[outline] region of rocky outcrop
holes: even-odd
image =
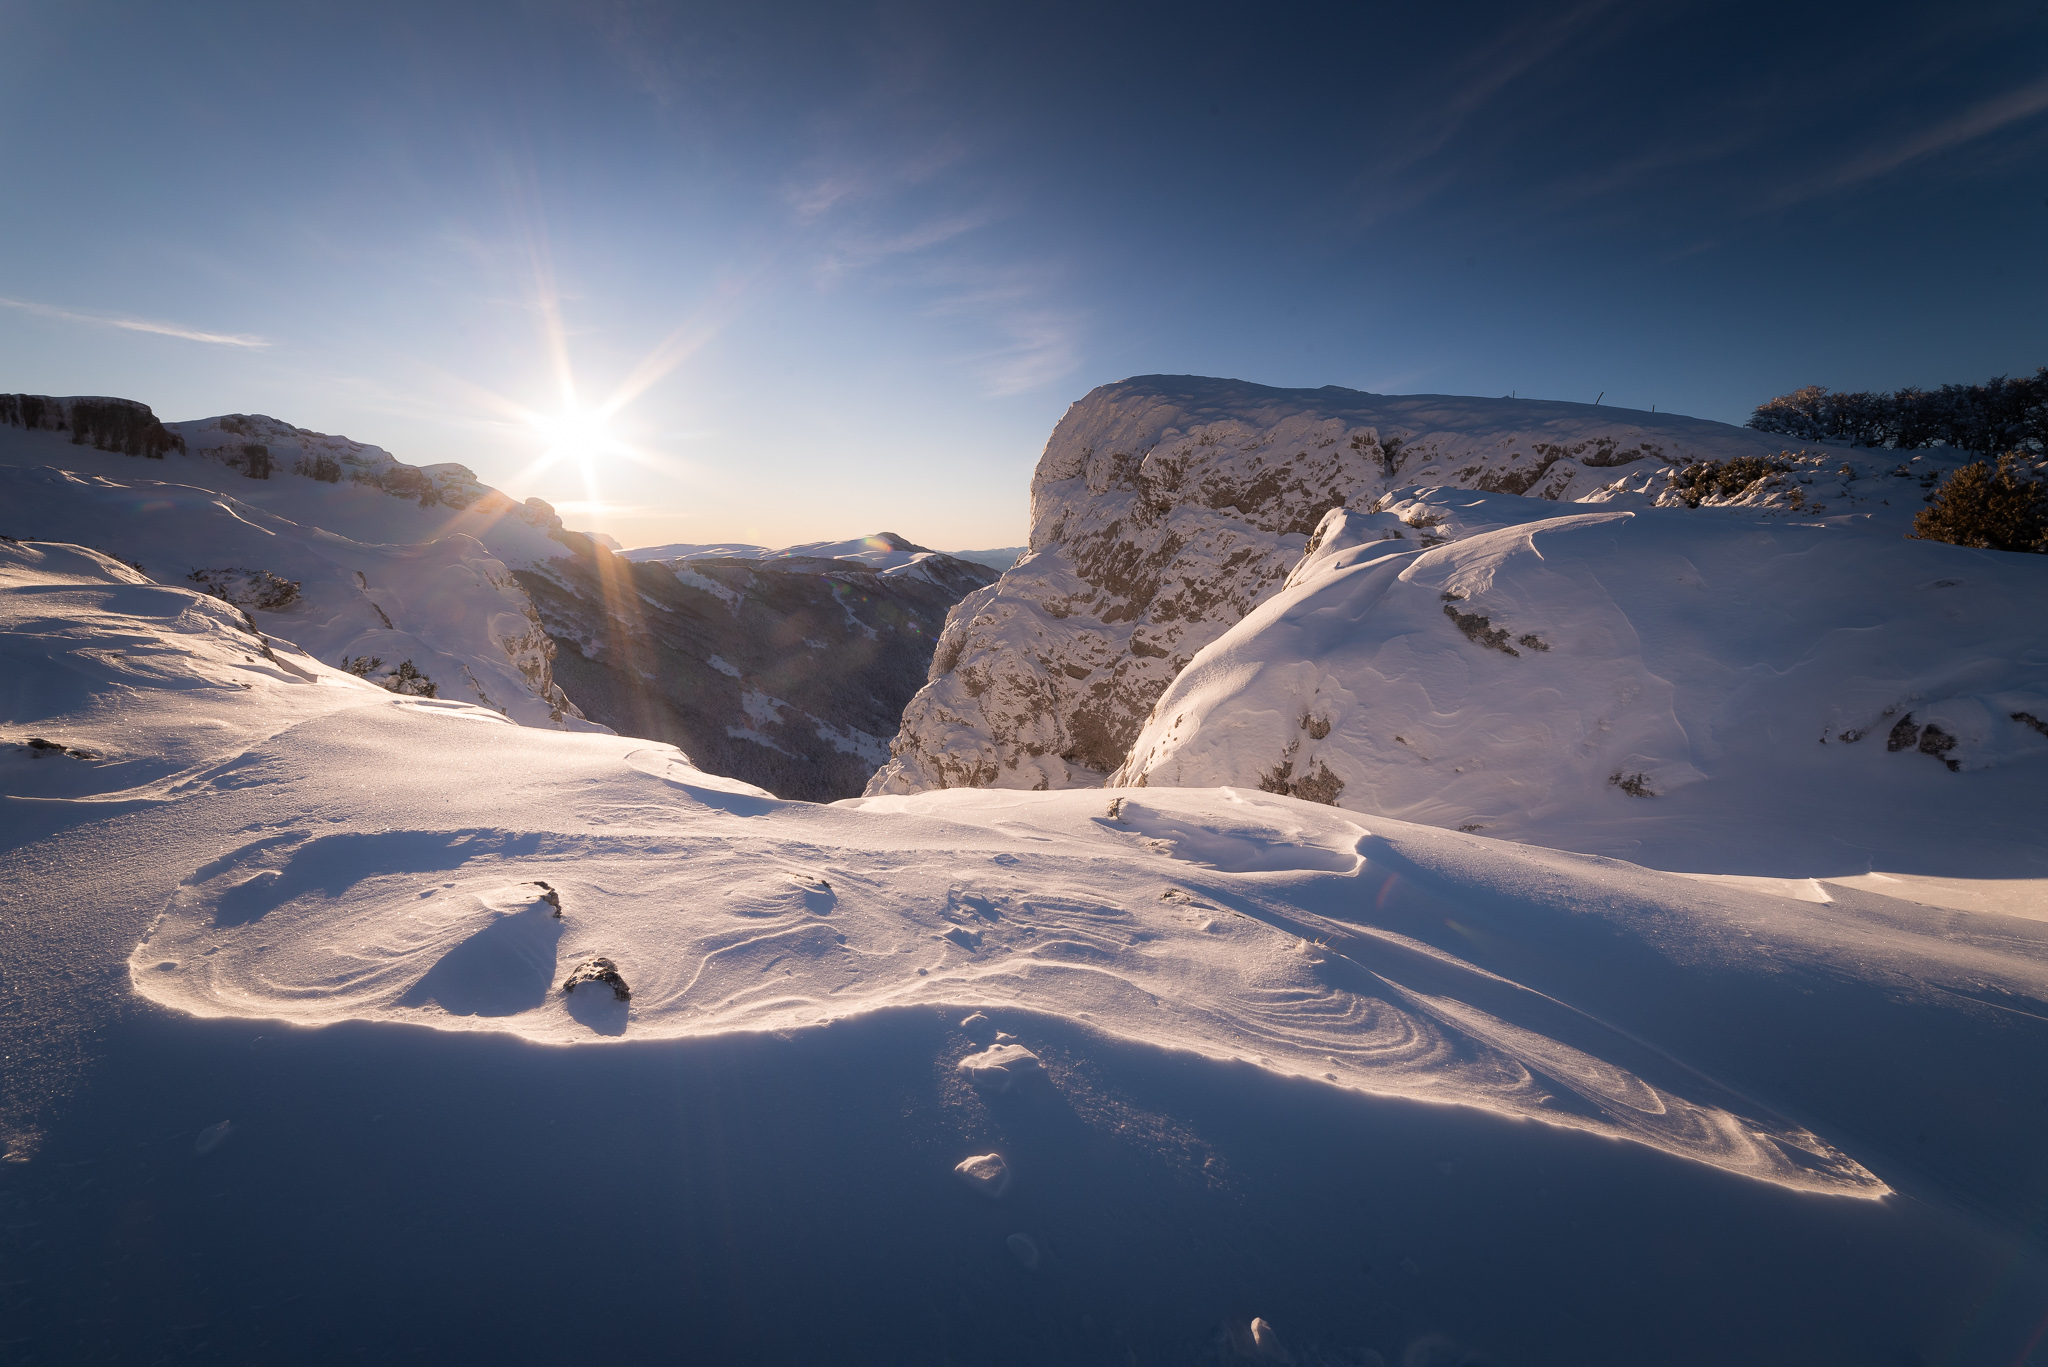
[[[169,450],[186,450],[184,439],[158,421],[149,406],[133,400],[103,397],[59,397],[23,394],[0,394],[0,422],[29,430],[69,431],[73,444],[143,458],[162,459]]]
[[[210,459],[258,480],[290,475],[328,483],[367,484],[423,507],[471,508],[487,498],[509,511],[515,507],[506,496],[481,484],[474,472],[456,462],[412,467],[379,447],[298,427],[265,415],[232,414],[173,425],[181,450]]]
[[[825,801],[857,795],[888,755],[887,741],[928,672],[935,639],[960,596],[993,583],[994,570],[931,552],[886,573],[852,560],[797,556],[633,562],[573,531],[553,534],[569,554],[517,572],[553,653],[553,674],[590,718],[625,734],[674,743],[708,772],[744,779],[786,798]]]
[[[868,785],[871,795],[960,786],[1051,788],[1099,785],[1123,760],[1160,693],[1198,651],[1279,589],[1330,508],[1363,508],[1397,487],[1439,485],[1568,501],[1595,498],[1628,482],[1663,482],[1668,471],[1703,461],[1777,455],[1781,442],[1753,431],[1695,419],[1551,402],[1369,394],[1347,389],[1285,390],[1228,380],[1153,375],[1099,388],[1068,410],[1050,439],[1033,478],[1030,553],[993,586],[965,597],[949,618],[934,655],[930,679],[906,709],[890,762]]]

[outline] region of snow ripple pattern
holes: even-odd
[[[597,829],[556,813],[555,827],[269,834],[194,871],[131,960],[133,981],[147,997],[199,1015],[261,1016],[314,1025],[352,1019],[505,1031],[556,1044],[788,1029],[890,1007],[980,1005],[1074,1017],[1110,1033],[1378,1093],[1453,1102],[1623,1138],[1778,1184],[1869,1197],[1888,1189],[1857,1162],[1811,1133],[1583,1012],[1391,927],[1456,895],[1456,875],[1421,889],[1360,853],[1375,836],[1338,813],[1287,798],[1229,790],[1150,792],[1107,815],[1102,794],[958,792],[815,806],[777,801],[698,774],[670,750],[642,748],[606,764],[612,786],[639,788],[640,804],[596,802]],[[632,1001],[601,1013],[551,987],[575,962],[608,957],[633,984]],[[1486,842],[1399,826],[1396,840],[1463,840],[1482,864]],[[560,895],[560,919],[535,880]],[[1672,879],[1697,901],[1698,883]]]

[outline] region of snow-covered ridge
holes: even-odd
[[[265,478],[287,473],[320,482],[368,485],[425,507],[444,506],[460,510],[482,504],[482,511],[505,511],[515,506],[508,497],[483,485],[472,471],[456,462],[412,467],[382,448],[301,428],[264,415],[234,414],[168,425],[183,440],[186,450],[248,475]]]
[[[805,572],[819,572],[823,562],[841,561],[881,574],[913,574],[943,585],[963,578],[958,566],[949,562],[963,560],[978,566],[986,562],[938,551],[916,544],[892,531],[842,541],[805,543],[774,549],[743,543],[690,544],[678,543],[622,551],[623,558],[637,562],[658,562],[679,565],[702,560],[729,560],[760,564],[766,569],[793,568],[777,562],[799,562]],[[999,570],[1007,566],[989,566]]]
[[[1746,848],[1757,870],[1850,875],[1895,866],[1905,844],[1928,839],[2006,863],[2036,845],[2029,800],[2048,780],[2048,559],[1903,539],[1891,527],[1760,518],[1750,509],[1613,511],[1437,488],[1392,497],[1378,514],[1333,509],[1287,586],[1202,651],[1161,696],[1113,786],[1251,784],[1361,811],[1679,868],[1716,867]],[[2048,852],[2036,851],[2032,874],[2048,876]]]
[[[268,418],[239,416],[161,426],[145,406],[131,401],[13,395],[0,412],[18,421],[0,429],[0,535],[63,539],[94,546],[163,583],[204,590],[246,612],[264,633],[296,644],[327,663],[407,694],[467,699],[528,725],[589,727],[552,679],[553,644],[511,570],[567,555],[559,518],[539,499],[520,504],[481,485],[462,466],[409,467],[374,447],[291,427]]]
[[[58,397],[15,393],[0,395],[0,423],[30,431],[68,432],[74,444],[135,457],[161,459],[171,451],[185,451],[184,438],[162,426],[148,406],[132,400],[99,396]]]
[[[589,727],[552,679],[553,648],[530,601],[503,563],[472,536],[454,532],[421,544],[367,544],[304,526],[209,490],[157,480],[86,477],[57,467],[0,467],[0,532],[7,527],[98,546],[161,583],[206,593],[242,611],[261,632],[395,691],[475,702],[525,725]]]
[[[1033,479],[1031,552],[991,590],[962,602],[939,646],[930,683],[907,710],[892,760],[870,791],[905,792],[949,786],[1060,787],[1097,784],[1121,763],[1156,698],[1193,655],[1281,587],[1327,509],[1363,508],[1393,489],[1425,484],[1497,491],[1543,500],[1653,503],[1667,494],[1668,473],[1698,462],[1781,457],[1783,442],[1757,432],[1681,416],[1620,411],[1579,404],[1438,396],[1377,396],[1344,389],[1286,390],[1227,380],[1152,375],[1101,387],[1073,406],[1054,430]],[[1900,454],[1812,447],[1766,496],[1789,509],[1814,473],[1853,459],[1868,476]]]
[[[27,397],[15,409],[40,424],[0,428],[0,474],[25,490],[0,517],[0,533],[87,540],[171,583],[201,585],[246,607],[266,630],[397,691],[473,700],[528,724],[584,726],[586,706],[605,724],[660,740],[686,742],[701,763],[804,797],[825,799],[857,792],[885,756],[904,704],[922,681],[947,607],[992,579],[992,571],[887,534],[749,558],[701,556],[639,564],[564,526],[541,499],[515,503],[457,464],[412,468],[376,447],[255,415],[233,415],[161,428],[162,460],[140,460],[69,439],[53,425],[107,410],[140,429],[156,422],[142,404]]]

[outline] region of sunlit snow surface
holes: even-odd
[[[1344,808],[1692,872],[1866,880],[1872,874],[2047,880],[2048,706],[2048,559],[1906,539],[1895,526],[1760,518],[1748,510],[1615,510],[1440,488],[1406,491],[1380,512],[1332,511],[1287,586],[1200,652],[1167,688],[1112,784],[1289,786]],[[1986,911],[2015,901],[1993,894],[1937,904]],[[1866,889],[1912,898],[1900,883],[1865,883]]]
[[[621,738],[520,729],[481,709],[396,698],[315,666],[287,671],[216,656],[235,630],[212,599],[134,580],[123,567],[64,547],[10,546],[9,605],[62,603],[72,704],[45,697],[46,732],[98,737],[90,719],[119,700],[125,744],[145,753],[192,729],[192,694],[212,701],[217,764],[184,786],[261,784],[294,796],[275,821],[226,847],[164,852],[190,869],[129,964],[137,991],[195,1015],[269,1017],[310,1025],[363,1019],[506,1031],[557,1044],[791,1028],[903,1004],[1007,1005],[1086,1020],[1114,1034],[1378,1092],[1465,1104],[1625,1138],[1775,1183],[1859,1196],[1887,1190],[1855,1157],[1853,1132],[1883,1120],[1883,1104],[1794,1120],[1770,1105],[1801,1043],[1733,1044],[1699,1028],[1698,1006],[1741,1015],[1846,979],[1866,987],[1872,1039],[1906,1028],[1962,1031],[1979,1051],[2014,1047],[2012,1032],[1977,1031],[1985,999],[2027,1007],[2042,986],[2038,943],[1871,921],[1621,864],[1374,819],[1245,789],[1039,794],[969,791],[808,806],[700,773],[673,749]],[[14,793],[55,796],[113,761],[17,752],[7,772]],[[557,987],[576,964],[599,955],[618,964],[631,1002]],[[131,656],[148,644],[170,665],[139,686]],[[1694,984],[1682,1024],[1670,1019],[1673,973]],[[20,678],[35,636],[16,628],[5,636]],[[122,792],[171,799],[182,790],[159,782]],[[201,632],[179,669],[177,630]],[[535,879],[558,892],[558,918]]]
[[[875,1159],[908,1141],[932,1182],[996,1223],[946,1215],[1014,1277],[1069,1277],[1118,1236],[1079,1206],[1053,1226],[1058,1191],[1106,1212],[1147,1168],[1087,1147],[1050,1171],[1043,1115],[1055,1096],[1149,1153],[1202,1153],[1177,1119],[1106,1109],[1074,1055],[1087,1051],[1161,1081],[1195,1064],[1240,1069],[1232,1094],[1276,1107],[1250,1150],[1277,1163],[1319,1094],[1387,1107],[1427,1101],[1504,1182],[1530,1144],[1482,1129],[1504,1118],[1658,1149],[1698,1179],[1656,1178],[1663,1200],[1725,1204],[1731,1181],[1808,1204],[1751,1217],[1792,1250],[1841,1222],[1818,1208],[1885,1211],[1887,1269],[1966,1246],[1950,1226],[1892,1209],[1899,1192],[2007,1230],[2028,1220],[2048,1102],[2034,1080],[2048,1045],[2048,925],[1843,891],[1825,903],[1338,810],[1242,786],[1050,793],[973,790],[807,806],[700,772],[673,749],[619,736],[517,727],[484,707],[397,697],[254,634],[228,606],[73,546],[0,543],[0,669],[9,683],[1,763],[11,842],[67,853],[10,905],[11,1054],[48,1073],[114,1016],[90,984],[94,937],[122,927],[128,986],[175,1011],[138,1034],[162,1047],[237,1019],[338,1029],[287,1031],[421,1070],[462,1069],[496,1031],[530,1047],[511,1078],[550,1075],[534,1053],[592,1059],[573,1075],[650,1078],[663,1057],[736,1057],[745,1044],[831,1037],[841,1067],[901,1080],[923,1020],[961,1021],[957,1062],[1042,1055],[1056,1065],[987,1103],[1007,1129],[954,1142],[942,1126],[893,1139],[881,1096],[809,1140],[826,1169],[842,1144]],[[313,1102],[267,1111],[247,1081],[232,1110],[147,1120],[173,1138],[166,1162],[256,1161]],[[1513,1210],[1478,1208],[1459,1196],[1414,1195],[1444,1220],[1510,1236],[1545,1197],[1484,1184]],[[1154,1351],[1181,1329],[1271,1311],[1274,1285],[1253,1305],[1207,1300],[1131,1329]],[[752,1101],[821,1083],[759,1074],[724,1099],[676,1096],[684,1109],[753,1124]],[[1373,1305],[1393,1307],[1454,1254],[1397,1248]],[[520,1116],[585,1115],[603,1146],[616,1097],[576,1093],[531,1097]],[[476,1150],[488,1137],[444,1116],[396,1152]],[[954,1172],[997,1140],[1007,1189],[993,1202]],[[1549,1169],[1560,1184],[1639,1167],[1598,1147]],[[613,962],[632,994],[560,986],[581,962]],[[1384,1322],[1411,1325],[1473,1320],[1447,1294]],[[804,1217],[804,1240],[861,1239],[824,1205]],[[141,861],[163,893],[129,920],[120,910]],[[1639,1314],[1663,1323],[1687,1294],[1660,1282]],[[1135,1306],[1161,1290],[1128,1270],[1106,1286]],[[1282,1326],[1335,1322],[1336,1303],[1310,1298]],[[352,1145],[376,1135],[376,1106],[339,1119]],[[1376,1201],[1403,1199],[1405,1169],[1370,1177]],[[1211,1174],[1171,1199],[1209,1213]],[[1864,1313],[1846,1288],[1822,1298],[1830,1317]],[[905,1177],[896,1199],[927,1209],[923,1180]],[[1374,1236],[1438,1248],[1418,1232],[1375,1225]],[[935,1058],[959,1092],[986,1082]],[[69,1181],[39,1158],[9,1170]],[[1386,1142],[1435,1132],[1410,1116]],[[1113,1342],[1091,1340],[1085,1356],[1122,1361]],[[742,1189],[758,1204],[792,1176]],[[1226,1222],[1228,1247],[1259,1234]],[[133,1072],[108,1097],[153,1084]],[[859,1361],[891,1356],[870,1338]]]

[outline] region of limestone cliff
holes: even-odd
[[[1569,403],[1432,396],[1381,396],[1335,387],[1297,391],[1202,377],[1148,376],[1098,388],[1072,407],[1054,430],[1032,480],[1030,552],[995,585],[964,598],[947,620],[926,685],[909,704],[889,762],[868,785],[871,795],[961,786],[1052,788],[1099,785],[1123,760],[1157,698],[1193,655],[1281,587],[1326,510],[1367,507],[1391,489],[1436,485],[1578,502],[1653,481],[1695,462],[1777,454],[1783,442],[1763,434],[1710,421]]]

